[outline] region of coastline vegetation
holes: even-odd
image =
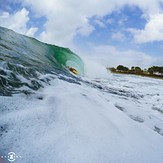
[[[118,65],[116,68],[112,67],[110,68],[106,68],[109,70],[113,73],[122,74],[130,74],[142,76],[147,77],[149,77],[163,79],[163,66],[159,67],[161,66],[153,66],[146,69],[143,69],[137,66],[135,66],[137,67],[133,66],[130,68],[127,67],[122,65]]]

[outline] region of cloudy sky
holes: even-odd
[[[44,42],[58,45],[68,47],[77,53],[86,56],[90,59],[96,60],[107,66],[116,66],[119,64],[123,64],[129,67],[133,65],[137,66],[146,67],[153,65],[163,65],[163,0],[84,0],[80,1],[76,0],[0,0],[0,25],[11,29],[19,33],[34,37]]]

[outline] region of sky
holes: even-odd
[[[163,0],[87,0],[77,1],[73,0],[0,0],[0,26],[8,28],[25,35],[37,38],[39,40],[48,43],[70,48],[73,51],[83,57],[87,57],[88,59],[97,61],[106,66],[110,67],[114,66],[115,67],[120,64],[130,67],[133,66],[140,66],[144,68],[155,65],[163,66]]]

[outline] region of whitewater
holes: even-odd
[[[129,75],[108,74],[107,78],[95,77],[88,75],[94,70],[88,70],[89,74],[84,77],[84,64],[80,58],[68,49],[41,43],[34,39],[23,36],[4,28],[0,28],[0,111],[0,163],[4,163],[9,162],[7,158],[1,156],[7,156],[8,152],[13,152],[21,158],[15,158],[15,162],[20,163],[103,163],[163,163],[163,81],[158,79]],[[81,73],[80,77],[72,75],[65,67],[73,65]],[[91,68],[87,64],[85,67]]]

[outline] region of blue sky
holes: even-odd
[[[14,30],[19,33],[34,37],[44,42],[69,47],[76,52],[87,57],[100,62],[105,65],[110,66],[115,66],[119,64],[125,64],[127,67],[132,65],[145,67],[153,65],[163,65],[163,12],[162,1],[152,0],[150,2],[147,0],[142,1],[138,0],[128,2],[128,0],[121,1],[115,0],[97,0],[96,2],[92,0],[84,0],[81,2],[76,2],[72,0],[67,1],[51,0],[41,1],[42,3],[38,0],[33,1],[31,0],[0,0],[0,25]]]
[[[142,12],[141,11],[138,7],[134,6],[125,6],[121,8],[121,9],[113,11],[112,13],[108,14],[101,18],[99,18],[95,16],[89,19],[91,25],[94,26],[95,30],[87,37],[79,35],[76,36],[75,41],[77,42],[84,43],[88,41],[88,42],[92,42],[96,44],[110,44],[118,47],[122,49],[126,48],[130,45],[128,44],[131,43],[130,46],[134,47],[131,34],[127,31],[125,30],[128,28],[143,29],[146,23],[146,21],[145,19],[140,16],[142,16]]]

